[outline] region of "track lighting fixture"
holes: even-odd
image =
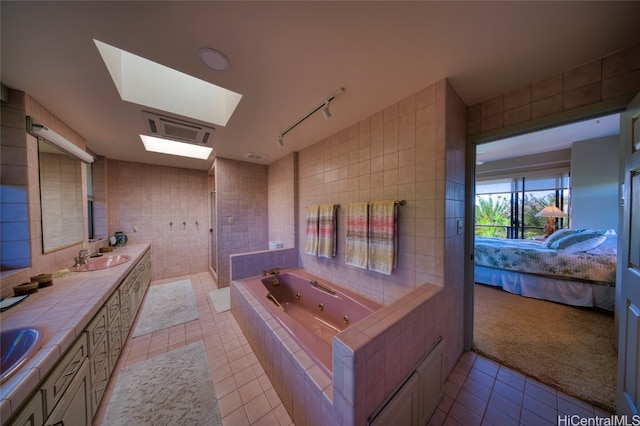
[[[331,117],[331,113],[329,109],[329,102],[328,99],[325,103],[323,108],[322,109],[322,113],[325,119],[329,119]]]
[[[329,119],[331,117],[331,113],[329,109],[330,102],[337,96],[343,92],[344,88],[341,87],[328,97],[321,103],[300,119],[290,126],[285,130],[279,134],[278,139],[278,143],[281,147],[284,146],[283,141],[283,136],[312,115],[319,110],[322,110],[322,113],[325,119]]]

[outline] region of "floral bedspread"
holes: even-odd
[[[527,273],[558,277],[567,277],[573,279],[615,285],[616,269],[616,256],[612,254],[595,254],[587,252],[572,253],[546,248],[541,242],[524,240],[476,237],[475,242],[475,265]]]

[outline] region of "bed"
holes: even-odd
[[[614,231],[575,229],[562,229],[553,234],[544,241],[475,237],[475,283],[502,287],[506,291],[524,296],[584,307],[595,307],[613,311],[615,304],[615,295],[617,239]]]

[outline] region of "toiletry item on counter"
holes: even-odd
[[[53,273],[53,277],[58,278],[65,277],[71,274],[71,272],[70,270],[65,268],[57,271]]]
[[[128,240],[128,237],[121,231],[117,231],[114,236],[115,240],[114,244],[111,245],[115,246],[125,246]]]
[[[53,284],[53,278],[52,274],[41,274],[31,277],[31,281],[33,282],[37,282],[38,284],[38,288],[42,288],[52,286]]]
[[[19,296],[26,295],[34,293],[38,291],[38,283],[36,282],[26,282],[14,287],[13,288],[14,292],[14,296]]]

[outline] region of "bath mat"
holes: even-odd
[[[230,310],[230,287],[223,287],[225,288],[218,289],[210,292],[209,294],[212,301],[215,309],[217,313],[221,313]]]
[[[133,336],[136,337],[154,332],[197,319],[198,315],[197,307],[192,285],[190,280],[186,279],[170,283],[150,286],[141,311]]]
[[[177,349],[125,368],[120,371],[103,419],[102,425],[222,425],[221,417],[213,383],[207,364],[206,352],[202,340]]]

